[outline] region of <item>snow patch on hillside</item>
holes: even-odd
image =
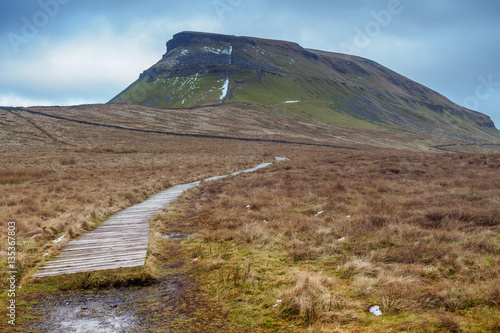
[[[203,51],[207,53],[211,53],[221,55],[232,55],[233,49],[231,44],[229,48],[230,49],[222,49],[205,46],[203,47]]]
[[[203,51],[207,53],[220,54],[224,54],[225,50],[220,50],[222,49],[215,48],[204,46],[203,49]]]
[[[229,77],[228,77],[225,82],[222,88],[221,87],[222,93],[222,94],[220,98],[221,101],[224,101],[226,99],[228,91],[229,85]]]

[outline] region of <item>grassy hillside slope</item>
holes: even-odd
[[[460,107],[441,95],[370,60],[348,55],[305,49],[295,43],[254,38],[187,32],[176,34],[167,44],[167,52],[160,61],[142,74],[140,78],[110,102],[135,104],[161,108],[190,108],[199,106],[220,105],[259,110],[269,113],[288,113],[312,120],[351,128],[396,131],[400,130],[441,135],[457,139],[475,140],[479,139],[495,140],[500,139],[500,134],[488,116]]]

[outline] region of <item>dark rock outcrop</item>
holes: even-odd
[[[255,39],[244,37],[240,37],[229,35],[222,35],[194,32],[182,32],[173,36],[173,38],[167,42],[167,52],[159,63],[142,73],[140,78],[148,77],[148,81],[152,81],[161,75],[167,74],[170,76],[187,76],[202,72],[205,74],[228,75],[238,74],[245,70],[249,70],[262,71],[276,74],[285,72],[281,69],[266,63],[260,63],[250,60],[242,51],[249,46],[253,46],[257,44]],[[179,48],[186,49],[192,49],[198,46],[205,45],[219,45],[224,43],[232,50],[219,53],[215,53],[208,51],[190,51],[185,54],[175,55],[173,51]],[[303,49],[297,44],[289,42],[281,42],[288,48],[296,52],[305,53],[308,57],[317,58],[316,55]],[[177,60],[177,63],[169,69],[162,64],[171,60]]]

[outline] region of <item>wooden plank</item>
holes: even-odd
[[[103,228],[95,229],[92,231],[92,235],[97,234],[103,234],[116,233],[120,231],[120,227],[116,227],[115,229],[111,228],[112,229],[107,228]],[[86,238],[90,237],[94,237],[89,235],[89,236],[84,235],[81,237],[86,237]],[[146,231],[143,232],[146,233]],[[149,233],[149,230],[148,231]]]
[[[135,260],[137,261],[132,261],[120,263],[114,265],[98,266],[93,266],[72,268],[60,269],[55,269],[44,271],[38,272],[32,276],[36,277],[41,277],[54,276],[68,274],[72,274],[88,272],[104,270],[123,268],[144,266],[145,262],[144,260]]]
[[[88,268],[98,267],[102,269],[107,266],[109,267],[114,266],[112,267],[120,266],[129,267],[130,264],[136,265],[140,263],[144,264],[145,258],[139,258],[137,259],[126,260],[120,261],[116,261],[112,263],[108,262],[103,264],[98,262],[88,263],[77,265],[68,265],[57,267],[48,267],[39,271],[42,273],[46,273],[52,271],[63,271],[61,270],[73,271],[77,270],[82,271],[89,271]]]
[[[91,238],[85,238],[76,240],[71,243],[74,244],[84,244],[94,242],[113,242],[127,240],[132,242],[137,241],[143,239],[148,239],[148,233],[144,233],[139,235],[121,235],[115,232],[108,232],[106,233],[100,233],[96,234]]]
[[[77,244],[73,245],[71,244],[67,247],[63,248],[63,251],[72,252],[83,250],[93,250],[106,249],[110,251],[121,248],[125,249],[130,246],[146,246],[148,243],[148,239],[132,242],[121,242],[113,244],[99,244],[79,245]]]
[[[123,248],[119,248],[111,249],[107,248],[93,249],[83,249],[72,251],[67,251],[61,252],[58,258],[62,259],[89,255],[91,253],[96,255],[96,256],[100,255],[104,253],[112,254],[117,253],[123,253],[136,251],[144,249],[144,244],[134,245],[128,246],[128,250]]]
[[[82,267],[94,265],[100,265],[104,263],[109,263],[124,262],[128,261],[133,260],[145,259],[146,253],[144,252],[138,252],[140,253],[133,254],[131,253],[120,256],[94,257],[92,261],[86,260],[89,256],[85,256],[80,258],[69,259],[48,262],[43,269],[59,268],[68,267]]]
[[[93,256],[93,260],[91,265],[95,264],[104,263],[111,263],[123,261],[128,261],[136,259],[145,259],[146,253],[139,252],[135,254],[129,253],[125,253],[121,255],[105,256],[101,257],[97,256]],[[90,261],[86,260],[87,256],[84,257],[71,259],[60,260],[53,262],[49,262],[49,264],[43,267],[45,269],[60,267],[67,267],[88,266]]]

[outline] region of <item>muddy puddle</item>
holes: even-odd
[[[131,300],[124,296],[109,295],[111,294],[83,294],[49,296],[41,302],[36,308],[44,318],[43,322],[32,325],[33,332],[69,332],[82,333],[93,332],[97,333],[126,332],[131,332],[140,331],[140,319],[134,311],[124,308]]]
[[[33,319],[23,328],[23,332],[46,333],[91,333],[152,332],[184,332],[192,330],[181,328],[170,328],[170,326],[180,318],[189,323],[189,318],[198,316],[197,311],[207,305],[199,298],[200,292],[189,275],[173,273],[151,285],[123,287],[82,291],[66,291],[33,299],[26,299],[30,303],[37,302],[31,306],[29,314]],[[172,271],[182,268],[183,264],[174,263],[179,267],[169,266]],[[210,321],[206,322],[200,319],[200,324],[206,327],[211,325]]]

